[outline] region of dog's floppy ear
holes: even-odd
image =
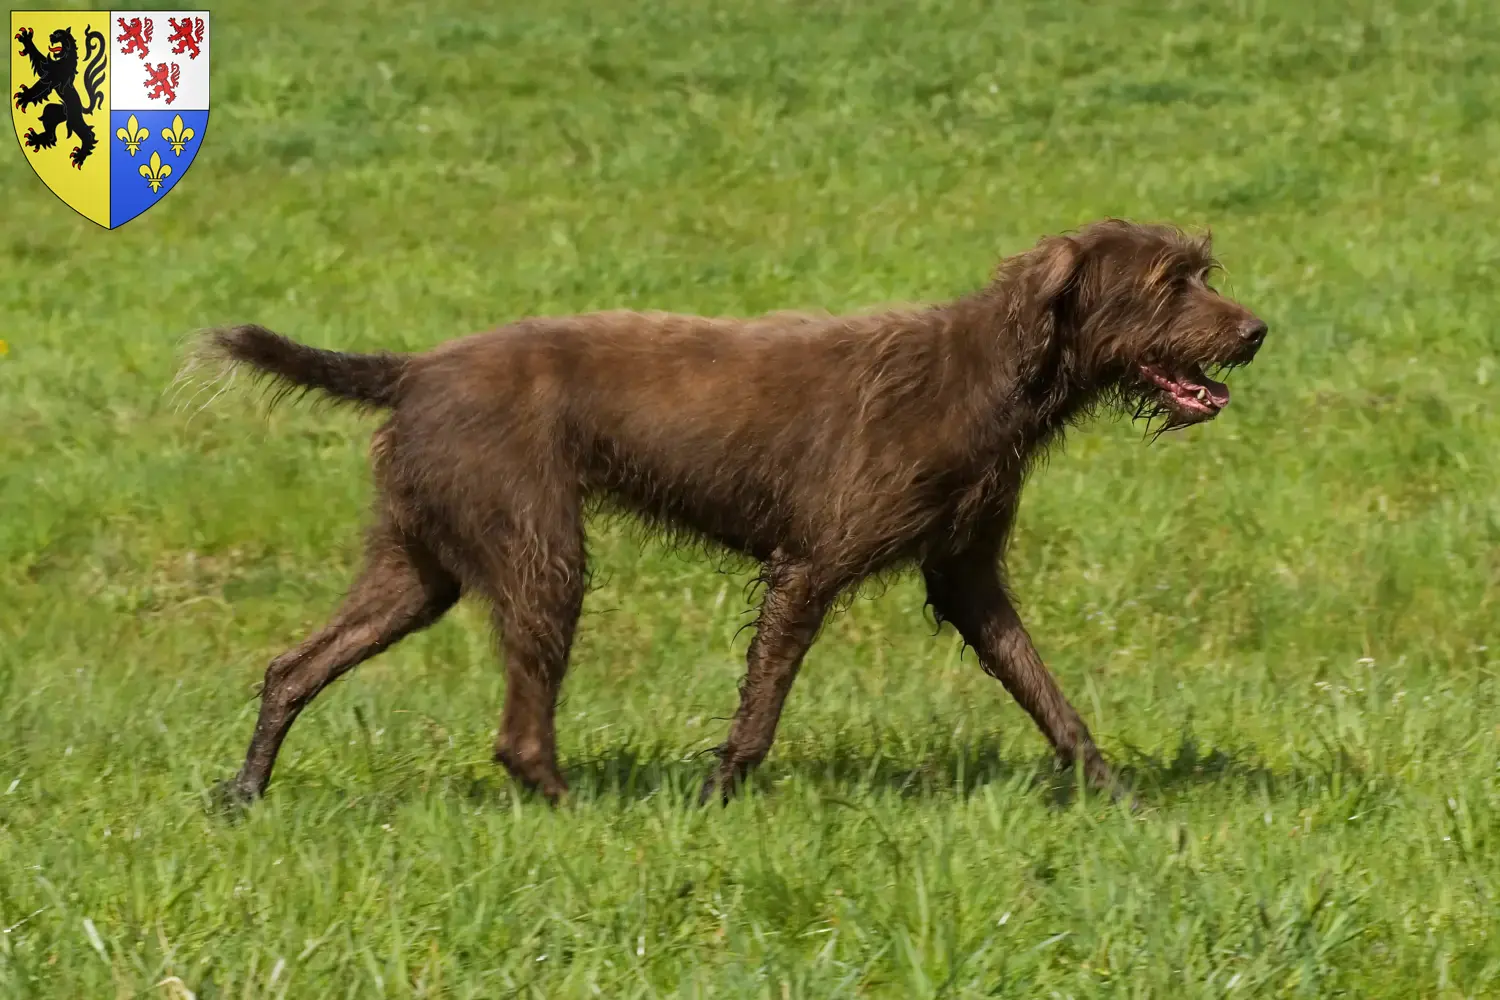
[[[1068,300],[1080,287],[1085,254],[1083,246],[1076,240],[1067,236],[1046,237],[1032,249],[1007,260],[1002,266],[1000,280],[1007,287],[1010,324],[1022,341],[1019,358],[1024,369],[1039,370],[1064,346],[1061,342],[1072,309]]]
[[[1026,296],[1034,305],[1053,306],[1076,280],[1083,255],[1082,247],[1067,235],[1044,238],[1035,248],[1024,255],[1026,266],[1020,271],[1026,285]]]

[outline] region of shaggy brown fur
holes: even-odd
[[[440,618],[465,592],[490,602],[507,666],[507,693],[494,755],[517,779],[555,801],[567,790],[555,756],[554,710],[586,588],[585,514],[593,501],[614,505],[672,533],[709,541],[759,560],[765,587],[737,713],[702,797],[726,796],[769,751],[786,696],[829,607],[870,574],[907,564],[920,569],[937,619],[950,624],[1039,725],[1064,763],[1081,765],[1092,784],[1113,789],[1113,780],[1085,725],[1042,663],[1007,594],[1001,563],[1026,471],[1067,425],[1106,401],[1177,427],[1210,418],[1228,401],[1227,389],[1202,370],[1247,363],[1265,338],[1265,323],[1209,287],[1210,244],[1173,229],[1108,220],[1006,259],[989,287],[945,305],[847,318],[782,313],[748,321],[620,312],[526,320],[412,355],[349,355],[305,347],[254,325],[215,331],[204,342],[209,353],[273,376],[287,389],[318,389],[343,400],[392,411],[371,446],[378,502],[364,570],[330,625],[269,664],[247,760],[227,790],[245,800],[265,791],[279,747],[298,713],[341,673]]]

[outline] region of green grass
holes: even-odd
[[[568,3],[503,11],[447,0],[426,5],[263,2],[215,8],[215,106],[205,149],[179,190],[124,230],[105,234],[52,199],[13,149],[2,158],[0,432],[0,997],[462,997],[1493,996],[1500,992],[1500,249],[1494,153],[1500,148],[1500,10],[1470,2],[1004,3]],[[212,323],[258,321],[322,346],[418,348],[524,314],[635,306],[723,313],[938,299],[981,283],[999,254],[1108,213],[1213,227],[1231,292],[1269,319],[1273,336],[1221,419],[1148,447],[1120,420],[1082,430],[1030,485],[1010,562],[1042,653],[1146,804],[1132,817],[1046,773],[1045,744],[1013,702],[922,615],[920,589],[906,579],[853,604],[812,651],[768,762],[747,796],[722,811],[687,806],[736,701],[750,570],[668,552],[608,526],[593,541],[597,572],[562,709],[562,755],[577,801],[558,812],[524,796],[487,759],[504,683],[481,611],[468,606],[338,683],[294,728],[269,798],[237,824],[205,812],[205,789],[239,764],[264,663],[322,621],[351,577],[368,496],[367,418],[226,396],[192,418],[164,397],[184,334]]]

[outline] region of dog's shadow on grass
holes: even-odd
[[[930,802],[961,801],[994,788],[1010,797],[1033,797],[1053,808],[1066,808],[1081,798],[1102,802],[1102,796],[1084,792],[1078,772],[1058,769],[1049,753],[1007,754],[997,739],[950,743],[890,753],[854,743],[812,748],[789,746],[756,771],[747,785],[751,795],[772,797],[810,787],[822,798],[847,800],[887,796]],[[1108,755],[1120,785],[1132,795],[1138,808],[1149,810],[1202,790],[1216,789],[1242,798],[1271,793],[1303,783],[1331,784],[1340,777],[1347,788],[1365,784],[1364,769],[1340,746],[1327,746],[1322,753],[1301,756],[1285,767],[1270,768],[1253,745],[1234,749],[1203,745],[1187,732],[1173,745],[1155,753],[1115,744]],[[624,743],[592,755],[563,757],[572,805],[664,801],[688,809],[698,804],[701,789],[719,761],[710,751],[687,754],[671,747]],[[523,790],[496,765],[473,759],[442,776],[413,773],[407,761],[375,758],[354,789],[341,780],[339,796],[383,807],[431,794],[434,779],[475,808],[492,808],[520,802],[542,806],[542,798]]]
[[[827,796],[892,795],[911,799],[967,798],[990,786],[1039,796],[1060,807],[1076,800],[1082,787],[1075,772],[1057,767],[1051,755],[1006,756],[997,740],[933,747],[919,755],[887,755],[867,747],[839,746],[804,757],[794,749],[767,762],[749,780],[758,794],[774,794],[777,787],[790,782],[808,783]],[[1300,779],[1301,773],[1277,773],[1263,763],[1253,747],[1231,750],[1203,745],[1186,735],[1177,746],[1163,753],[1148,753],[1135,748],[1115,748],[1111,761],[1118,778],[1144,807],[1202,786],[1231,787],[1248,793]],[[640,800],[662,796],[696,804],[700,789],[718,761],[710,752],[685,756],[659,749],[626,745],[592,757],[566,762],[564,770],[576,802],[612,798]],[[1308,769],[1324,774],[1331,768],[1358,770],[1344,754],[1329,762],[1308,761]],[[479,797],[495,794],[496,784],[481,782],[474,790]]]

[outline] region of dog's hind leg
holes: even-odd
[[[974,648],[984,670],[999,681],[1036,722],[1065,766],[1081,763],[1090,784],[1119,798],[1122,794],[1080,715],[1066,698],[1035,649],[1007,593],[992,552],[974,552],[923,566],[928,598],[938,620],[953,624],[966,644]]]
[[[302,643],[273,660],[266,672],[259,715],[243,767],[234,779],[221,788],[221,794],[244,802],[262,795],[268,784],[278,751],[296,717],[318,693],[344,673],[408,635],[437,621],[457,600],[461,591],[457,579],[441,567],[424,546],[382,524],[370,536],[364,569],[330,624]]]
[[[749,772],[765,758],[772,744],[783,707],[806,653],[815,638],[837,588],[822,585],[809,564],[775,557],[764,566],[762,580],[766,587],[747,657],[747,672],[741,688],[741,701],[726,742],[716,750],[721,761],[700,792],[700,804],[706,804],[717,795],[726,803]]]
[[[509,545],[494,559],[485,581],[495,606],[495,616],[505,664],[507,689],[493,756],[524,787],[540,792],[549,802],[558,803],[568,791],[556,757],[555,713],[586,589],[586,556],[581,512],[559,517],[545,529],[515,530],[505,533],[526,543]],[[553,513],[557,512],[558,498],[554,497]]]

